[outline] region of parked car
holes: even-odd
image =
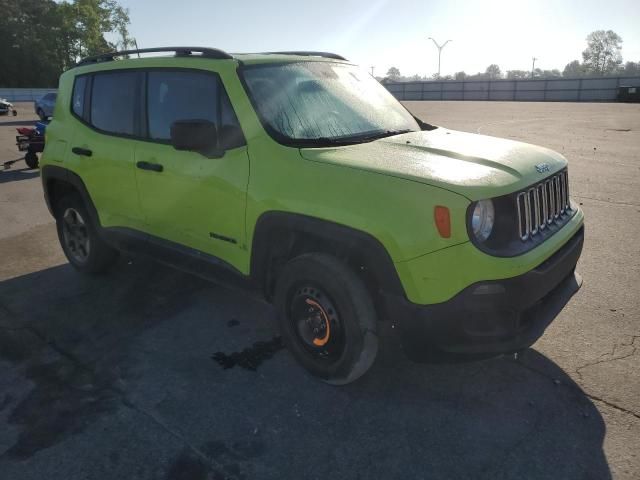
[[[17,115],[17,111],[14,107],[12,103],[5,99],[0,98],[0,115],[11,115],[15,116]]]
[[[150,255],[167,264],[211,278],[238,278],[275,305],[282,338],[296,359],[312,374],[332,384],[347,384],[364,374],[376,359],[381,331],[396,332],[411,359],[426,354],[473,357],[516,352],[533,344],[581,283],[575,269],[583,244],[583,212],[570,198],[567,161],[561,154],[542,147],[434,126],[415,118],[372,76],[338,55],[318,52],[290,52],[232,55],[217,49],[182,47],[112,53],[83,60],[60,77],[59,96],[41,163],[41,176],[48,208],[55,218],[61,245],[70,263],[81,272],[105,272],[115,261],[120,250]],[[174,51],[176,56],[117,59],[125,54]],[[398,328],[380,329],[381,321]]]
[[[41,120],[45,120],[53,115],[57,97],[57,93],[48,93],[42,97],[38,100],[34,102],[34,108],[35,112]]]

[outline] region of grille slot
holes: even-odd
[[[565,170],[517,194],[516,198],[518,221],[518,236],[522,241],[526,241],[535,236],[553,224],[562,224],[568,217],[571,210],[569,195],[568,172]]]

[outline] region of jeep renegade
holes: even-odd
[[[115,262],[119,250],[146,254],[187,271],[215,278],[228,271],[257,289],[276,307],[283,339],[295,358],[312,374],[332,384],[349,383],[367,372],[377,355],[381,321],[393,326],[411,359],[426,354],[486,356],[518,351],[533,344],[581,282],[574,270],[583,245],[583,213],[570,198],[566,158],[539,146],[432,126],[414,117],[370,75],[338,55],[320,52],[287,52],[233,55],[213,48],[175,47],[111,53],[84,59],[61,76],[55,113],[49,126],[41,173],[46,203],[56,220],[59,239],[69,262],[81,272],[102,272]],[[133,53],[169,52],[173,55],[129,58]]]

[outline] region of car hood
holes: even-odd
[[[547,148],[510,140],[438,128],[430,131],[412,132],[361,144],[337,147],[300,149],[302,157],[308,160],[329,163],[394,176],[451,190],[473,200],[498,196],[522,189],[564,168],[568,162],[563,156]]]

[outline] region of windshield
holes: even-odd
[[[392,95],[369,74],[354,66],[329,62],[300,62],[285,64],[252,66],[241,70],[248,92],[265,127],[276,139],[284,143],[305,145],[360,142],[404,132],[421,130],[413,117]]]

